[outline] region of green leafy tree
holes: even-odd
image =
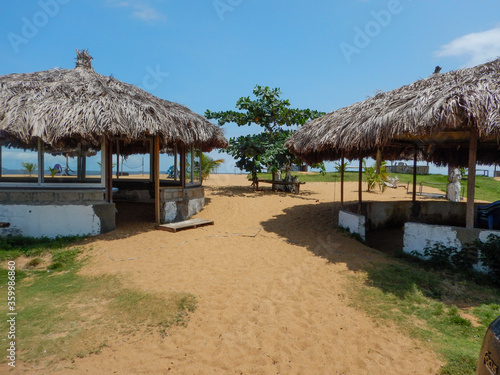
[[[256,124],[264,129],[260,134],[246,135],[230,139],[230,146],[224,151],[236,159],[236,166],[252,174],[252,179],[256,181],[258,172],[265,168],[275,171],[280,171],[284,169],[288,172],[293,164],[302,164],[301,160],[291,153],[284,145],[287,138],[293,134],[293,130],[288,127],[302,125],[309,120],[322,116],[325,113],[307,109],[292,109],[288,100],[280,99],[281,92],[279,88],[272,88],[256,85],[252,92],[257,99],[253,100],[248,97],[241,97],[236,103],[236,111],[224,111],[216,112],[206,111],[205,116],[210,119],[217,119],[220,126],[229,123],[235,123],[239,126]],[[314,166],[321,168],[322,163]]]

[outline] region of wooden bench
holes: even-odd
[[[485,205],[477,206],[476,217],[476,226],[481,228],[496,229],[500,229],[500,201],[497,201],[490,204]]]
[[[301,184],[305,184],[305,182],[282,181],[273,180],[269,180],[259,179],[254,181],[254,180],[249,179],[249,181],[252,181],[255,188],[257,191],[259,183],[269,183],[273,185],[295,185],[295,193],[299,193]]]

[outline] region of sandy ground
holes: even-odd
[[[299,195],[271,192],[269,184],[260,192],[254,192],[243,175],[212,175],[206,182],[207,206],[196,217],[214,220],[216,225],[172,233],[153,229],[154,212],[147,206],[121,206],[116,231],[88,240],[91,262],[82,272],[88,275],[115,274],[126,276],[127,285],[146,291],[160,292],[179,291],[192,293],[197,297],[198,305],[187,326],[172,329],[168,336],[150,335],[112,341],[100,354],[83,358],[57,372],[63,374],[369,374],[436,374],[441,363],[433,352],[424,345],[400,333],[397,328],[374,321],[363,312],[352,307],[348,283],[366,261],[390,261],[384,255],[334,230],[340,190],[336,183],[305,183]],[[380,193],[364,193],[364,200],[412,199],[403,187]],[[357,200],[357,183],[347,183],[346,200]]]

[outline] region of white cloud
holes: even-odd
[[[153,21],[166,21],[166,16],[152,6],[149,1],[145,0],[130,0],[126,1],[122,0],[108,0],[108,5],[115,7],[128,8],[132,9],[132,16],[141,20],[150,22]]]
[[[158,20],[161,21],[165,21],[166,17],[162,14],[156,10],[150,7],[144,7],[140,8],[136,7],[134,13],[133,11],[133,16],[137,18],[141,19],[145,21],[154,21]]]
[[[499,57],[500,57],[500,26],[492,29],[482,32],[468,34],[460,37],[441,47],[436,53],[436,55],[441,57],[458,56],[470,56],[467,65],[473,66],[490,61]]]

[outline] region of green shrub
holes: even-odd
[[[496,284],[500,284],[500,237],[492,234],[488,236],[486,243],[478,240],[474,241],[472,245],[475,248],[479,255],[479,260],[486,266],[490,269],[491,276]]]

